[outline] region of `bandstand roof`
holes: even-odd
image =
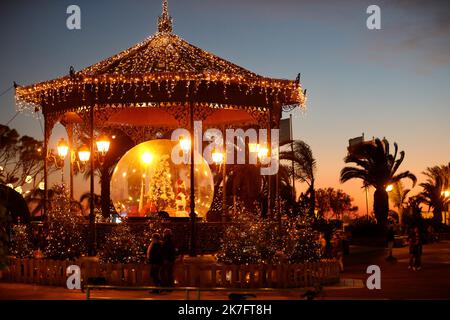
[[[158,18],[158,29],[155,34],[138,44],[128,49],[78,72],[71,70],[70,74],[64,77],[23,87],[16,87],[16,98],[19,108],[31,107],[35,110],[41,110],[45,114],[58,114],[65,117],[66,121],[77,122],[83,121],[77,114],[86,110],[88,106],[95,105],[95,113],[101,112],[105,109],[113,110],[109,116],[101,120],[111,125],[118,124],[136,125],[177,126],[184,120],[188,104],[195,104],[196,116],[210,125],[218,125],[230,123],[259,123],[255,114],[272,109],[275,115],[280,114],[283,106],[301,106],[305,104],[305,94],[298,80],[275,79],[263,77],[216,56],[187,42],[172,32],[172,19],[169,15],[166,0],[163,1],[163,14]]]

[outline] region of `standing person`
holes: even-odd
[[[154,233],[150,244],[147,250],[147,261],[151,264],[150,271],[150,275],[152,279],[155,286],[162,286],[161,275],[161,270],[163,262],[162,250],[161,237],[159,233]],[[160,290],[152,290],[151,294],[152,293],[160,293]]]
[[[414,230],[415,234],[415,238],[416,240],[415,242],[416,248],[414,252],[415,252],[415,256],[413,270],[415,271],[419,271],[421,268],[422,248],[423,244],[422,239],[420,232],[420,230],[417,226]]]
[[[174,265],[176,257],[176,249],[173,240],[172,233],[171,229],[165,229],[163,233],[162,254],[163,257],[162,276],[163,285],[166,287],[173,287],[174,283]]]
[[[394,258],[392,254],[393,252],[393,248],[395,240],[395,233],[392,225],[390,226],[389,226],[386,237],[388,249],[388,254],[386,258],[386,260],[391,260]]]
[[[321,255],[321,257],[325,257],[326,252],[327,242],[323,233],[320,233],[319,239],[318,241],[320,245],[321,251],[320,249]]]
[[[339,264],[340,271],[342,272],[344,271],[343,258],[343,252],[342,241],[341,237],[339,233],[336,233],[333,237],[332,243],[333,242],[332,246],[333,258],[334,256],[337,260]]]
[[[411,229],[413,230],[409,230],[408,237],[409,251],[410,257],[409,262],[408,269],[410,269],[414,268],[415,264],[415,257],[416,239],[415,229]]]

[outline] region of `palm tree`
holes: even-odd
[[[30,213],[26,202],[20,193],[9,187],[0,183],[0,206],[6,209],[6,213],[11,217],[11,222],[15,224],[22,223],[28,223],[30,219]]]
[[[78,202],[80,205],[81,210],[83,215],[86,216],[89,214],[90,206],[91,196],[90,192],[85,192],[80,196],[80,200]],[[101,195],[94,193],[93,201],[94,203],[94,208],[97,209],[102,209],[102,200]],[[103,213],[102,211],[102,216],[106,217]]]
[[[267,201],[269,180],[267,176],[261,176],[259,167],[252,164],[236,164],[227,166],[226,170],[227,174],[227,202],[228,204],[236,197],[245,204],[247,208],[253,208],[256,202],[260,203],[263,217],[267,215]],[[279,160],[283,160],[294,161],[294,175],[295,179],[308,184],[308,191],[310,206],[310,213],[314,216],[314,205],[315,201],[314,192],[314,187],[316,163],[309,145],[302,141],[297,140],[292,142],[294,151],[292,151],[289,144],[289,149],[280,152]],[[290,184],[290,165],[286,165],[280,164],[278,175],[279,181],[279,194],[282,200],[292,205],[293,190]],[[215,180],[215,191],[222,182],[222,176],[216,173]],[[271,189],[275,190],[276,179],[271,179]],[[274,191],[271,196],[274,197]]]
[[[36,188],[32,190],[31,191],[31,192],[27,194],[24,198],[30,210],[30,215],[31,217],[37,219],[35,218],[44,219],[43,215],[44,199],[45,198],[44,194],[44,190],[38,189],[40,188]],[[47,192],[47,203],[50,204],[52,203],[52,200],[55,194],[53,189],[49,188]]]
[[[314,217],[315,203],[315,191],[314,187],[315,181],[316,161],[314,157],[311,149],[309,145],[303,141],[299,140],[295,140],[289,143],[294,144],[289,149],[281,151],[279,157],[280,160],[284,160],[293,161],[294,165],[294,176],[295,180],[299,180],[302,182],[307,183],[308,187],[307,193],[309,196],[309,215]]]
[[[254,165],[248,164],[236,164],[227,166],[227,196],[228,202],[238,198],[245,204],[248,209],[253,209],[255,202],[259,200],[260,196],[263,191],[263,178],[260,173],[260,168]],[[266,213],[266,208],[263,208],[263,217]],[[266,202],[262,202],[263,207]]]
[[[402,218],[405,208],[408,204],[407,199],[408,199],[408,195],[411,190],[412,189],[406,189],[401,181],[397,181],[394,185],[393,189],[389,194],[390,199],[394,207],[397,208],[399,219],[399,223],[403,225],[403,220]]]
[[[419,184],[424,189],[419,196],[421,202],[427,204],[431,208],[433,208],[433,214],[435,222],[439,225],[442,221],[442,213],[448,205],[450,201],[450,198],[446,197],[443,192],[445,188],[449,186],[449,178],[447,172],[447,167],[443,165],[439,166],[429,167],[423,173],[427,178],[426,182]]]
[[[405,155],[404,151],[398,152],[398,145],[394,142],[394,153],[390,154],[390,147],[389,142],[385,139],[381,140],[377,138],[372,142],[358,144],[344,159],[345,163],[355,163],[357,167],[345,167],[341,170],[340,179],[341,183],[354,179],[362,179],[364,187],[372,186],[375,188],[374,199],[374,211],[377,222],[382,228],[386,227],[387,220],[389,209],[389,201],[388,194],[386,190],[387,185],[395,183],[405,178],[409,178],[415,186],[417,179],[415,175],[408,171],[397,174],[397,171],[404,159]]]
[[[225,164],[226,168],[226,205],[228,206],[234,203],[235,199],[245,203],[246,208],[252,210],[255,208],[255,204],[260,200],[264,187],[264,183],[263,178],[260,173],[260,168],[252,164]],[[214,176],[214,194],[218,193],[223,179],[220,166],[213,166],[212,168],[215,173]],[[236,143],[233,147],[235,152],[239,151]],[[266,212],[264,207],[261,214],[265,216]],[[246,157],[248,157],[248,149],[246,149]],[[203,146],[204,147],[208,146],[207,145],[206,141]],[[216,198],[222,203],[222,199]],[[263,201],[261,205],[265,205]]]
[[[295,205],[294,192],[292,185],[292,169],[291,165],[280,164],[278,173],[279,185],[279,196],[282,202],[289,208]]]

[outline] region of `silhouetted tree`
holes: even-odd
[[[419,197],[420,201],[428,206],[433,209],[433,214],[435,223],[438,224],[442,223],[442,213],[446,208],[450,202],[450,198],[445,196],[444,192],[446,187],[449,185],[448,168],[444,165],[427,168],[423,173],[427,178],[426,182],[419,184],[423,189]]]
[[[294,173],[295,179],[305,183],[308,185],[307,193],[309,197],[309,215],[314,217],[315,203],[315,191],[314,187],[315,181],[316,161],[313,155],[312,150],[309,145],[305,142],[300,140],[293,140],[293,148],[289,147],[281,151],[279,156],[280,160],[284,160],[293,161],[294,165]]]
[[[43,143],[28,136],[22,136],[14,129],[10,129],[8,126],[0,125],[0,183],[5,185],[10,184],[14,187],[22,186],[26,183],[33,183],[33,186],[42,179],[44,163]],[[57,168],[49,161],[49,169],[51,173]]]
[[[357,211],[358,207],[352,205],[353,199],[347,194],[340,189],[336,190],[332,188],[328,188],[324,189],[320,189],[316,190],[316,207],[318,212],[318,216],[323,217],[327,215],[327,213],[331,212],[335,215],[336,219],[341,219],[343,214],[346,212],[352,212]]]
[[[384,228],[386,227],[387,220],[389,209],[389,203],[388,194],[386,190],[387,186],[408,177],[415,185],[417,178],[411,172],[407,171],[397,174],[397,172],[404,159],[405,155],[404,151],[398,152],[398,145],[394,142],[394,153],[390,154],[390,147],[389,142],[385,139],[376,139],[372,142],[364,143],[356,146],[344,159],[345,163],[354,163],[357,167],[345,167],[341,170],[340,179],[342,183],[352,179],[362,179],[364,187],[372,186],[375,188],[374,199],[374,212],[378,224]]]
[[[403,224],[403,213],[408,203],[407,201],[408,197],[409,192],[410,193],[411,189],[405,189],[402,182],[400,181],[399,181],[394,184],[393,185],[393,190],[389,193],[389,197],[392,202],[393,206],[397,209],[399,222],[401,224]]]

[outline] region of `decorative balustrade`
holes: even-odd
[[[338,263],[333,260],[324,260],[319,262],[300,264],[259,265],[226,265],[215,263],[178,262],[175,266],[175,281],[178,286],[201,287],[248,288],[287,288],[312,286],[318,283],[325,284],[330,284],[339,282],[340,273]],[[153,285],[150,279],[149,265],[143,264],[102,264],[91,258],[74,261],[58,261],[43,259],[22,259],[10,258],[9,268],[3,272],[3,277],[2,281],[39,284],[43,285],[66,286],[66,270],[69,265],[78,265],[81,269],[81,276],[84,284],[88,278],[104,278],[108,285],[127,286],[146,286]]]

